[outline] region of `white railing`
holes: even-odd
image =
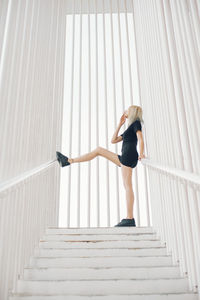
[[[200,190],[200,175],[198,174],[193,173],[185,171],[186,170],[180,170],[176,168],[173,168],[168,166],[164,166],[156,162],[154,162],[146,158],[141,161],[144,165],[152,169],[158,170],[160,173],[168,175],[172,178],[175,179],[180,182],[186,184],[188,184],[196,189]]]
[[[31,178],[32,176],[42,172],[44,170],[46,171],[48,168],[52,166],[55,162],[58,163],[56,158],[55,160],[48,162],[32,170],[30,170],[11,179],[0,183],[0,192],[1,196],[5,193],[6,193],[8,189],[15,188],[19,185],[23,183],[23,185],[26,181],[30,180],[30,176]]]
[[[172,255],[174,263],[179,262],[182,275],[187,274],[188,276],[191,290],[199,292],[200,272],[200,209],[200,175],[167,166],[165,166],[147,159],[143,159],[142,163],[148,170],[149,177],[151,178],[149,187],[151,196],[152,220],[153,225],[156,229],[162,240],[166,242],[168,251],[172,251]]]
[[[0,185],[0,259],[0,269],[2,274],[0,284],[0,299],[7,299],[7,293],[14,288],[18,278],[18,275],[23,273],[24,266],[28,264],[31,255],[35,246],[38,245],[39,240],[43,235],[47,226],[58,226],[58,208],[59,178],[60,170],[57,162],[51,161],[19,176]]]

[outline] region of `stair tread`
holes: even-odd
[[[24,278],[18,279],[16,290],[10,294],[9,300],[18,300],[22,299],[26,300],[43,300],[47,299],[58,300],[70,299],[71,300],[108,300],[197,300],[198,293],[189,290],[188,286],[188,277],[180,274],[179,264],[172,262],[172,253],[167,253],[166,242],[161,241],[153,227],[147,227],[128,227],[124,228],[108,227],[84,227],[80,228],[74,227],[48,227],[45,234],[40,240],[33,256],[30,257],[30,265],[25,266],[24,271]]]

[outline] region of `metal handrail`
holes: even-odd
[[[50,161],[41,165],[40,166],[23,173],[15,177],[1,183],[0,186],[0,193],[3,192],[8,189],[23,181],[40,172],[46,169],[51,166],[56,162],[57,162],[57,159]]]

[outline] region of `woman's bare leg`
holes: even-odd
[[[93,159],[98,155],[97,153],[97,149],[94,150],[79,157],[69,159],[67,160],[71,163],[81,162],[88,161]]]
[[[134,195],[132,187],[132,168],[128,167],[124,165],[120,165],[122,166],[122,172],[123,182],[125,189],[126,193],[127,211],[127,218],[132,219],[133,217],[133,209],[134,199]]]
[[[71,163],[75,163],[87,161],[94,159],[98,155],[106,158],[116,164],[116,165],[121,167],[121,163],[120,162],[117,154],[102,147],[97,147],[97,148],[90,152],[83,155],[79,157],[69,159],[67,160]]]

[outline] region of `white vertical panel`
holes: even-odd
[[[88,24],[88,99],[89,103],[88,108],[89,111],[88,112],[89,116],[88,121],[88,129],[89,133],[88,144],[88,153],[91,149],[91,130],[92,124],[91,119],[92,121],[91,114],[92,114],[91,109],[91,99],[92,101],[91,92],[91,39],[90,32],[91,28],[90,19],[90,1],[92,0],[88,0],[88,16],[87,20]],[[87,226],[90,227],[90,223],[91,207],[91,163],[89,163],[88,166],[88,201],[87,220]]]
[[[63,75],[64,43],[63,29],[60,30],[63,25],[64,16],[61,7],[62,1],[49,1],[48,4],[40,1],[24,1],[3,1],[3,7],[0,3],[2,15],[0,19],[1,25],[0,34],[3,39],[0,48],[0,93],[1,99],[0,134],[2,154],[0,158],[0,204],[1,218],[0,241],[3,246],[0,251],[0,265],[1,271],[4,275],[0,283],[0,299],[7,299],[8,291],[14,287],[18,274],[22,274],[23,267],[28,261],[34,247],[38,242],[46,227],[58,225],[59,176],[59,166],[56,160],[55,151],[60,147],[61,141],[60,133],[62,120],[60,114],[62,107],[62,91],[63,87],[60,82]],[[44,167],[31,172],[41,165]],[[56,98],[56,94],[61,96]]]
[[[99,118],[98,110],[99,110],[99,75],[98,69],[99,71],[98,56],[98,21],[97,14],[98,10],[97,6],[97,2],[95,0],[95,49],[96,67],[96,91],[96,122],[95,126],[96,134],[96,146],[100,145],[99,144],[99,134],[98,130]],[[97,205],[96,210],[97,208],[97,213],[96,211],[97,217],[97,226],[100,226],[100,193],[99,178],[98,180],[99,174],[99,159],[97,156],[96,175],[96,184],[97,190],[96,188]]]
[[[184,169],[198,173],[199,167],[199,158],[197,152],[200,140],[197,130],[198,126],[196,122],[199,109],[199,104],[197,100],[199,96],[199,88],[196,84],[199,77],[199,65],[198,61],[199,51],[197,34],[198,30],[196,27],[199,21],[193,10],[197,2],[183,1],[153,1],[147,2],[134,0],[134,16],[137,45],[138,68],[140,81],[141,103],[144,108],[144,116],[146,123],[145,137],[147,138],[149,158],[153,160],[168,166],[172,164],[179,169]],[[181,264],[182,275],[187,271],[191,290],[197,290],[197,282],[199,282],[199,258],[197,254],[199,247],[199,228],[200,220],[199,207],[195,190],[172,180],[171,175],[164,175],[155,168],[149,178],[153,223],[159,231],[163,239],[167,241],[168,250],[172,250],[174,263],[177,259]],[[187,222],[187,228],[183,225]],[[168,227],[169,221],[172,226]]]
[[[111,51],[112,61],[112,71],[113,89],[113,99],[114,115],[114,119],[115,129],[117,125],[117,112],[116,105],[117,107],[116,98],[116,89],[115,70],[115,56],[114,51],[115,51],[113,35],[113,21],[112,4],[112,0],[109,0],[110,8],[110,20],[111,34],[110,39],[111,37],[111,47],[112,53]],[[116,188],[116,212],[117,210],[116,216],[118,221],[120,218],[120,212],[119,193],[119,174],[117,171],[117,167],[118,169],[117,165],[115,169]],[[117,154],[117,144],[115,144],[115,151]]]
[[[107,78],[108,80],[107,73],[107,65],[106,50],[106,46],[105,27],[105,23],[104,4],[104,0],[103,0],[102,5],[103,3],[103,51],[104,61],[103,59],[104,65],[104,93],[105,111],[105,128],[106,146],[107,150],[108,148],[108,107],[107,109],[108,103],[107,105],[108,100],[107,93]],[[108,160],[106,160],[106,185],[107,203],[107,225],[109,228],[110,224],[110,212],[111,214],[110,207],[110,178]]]

